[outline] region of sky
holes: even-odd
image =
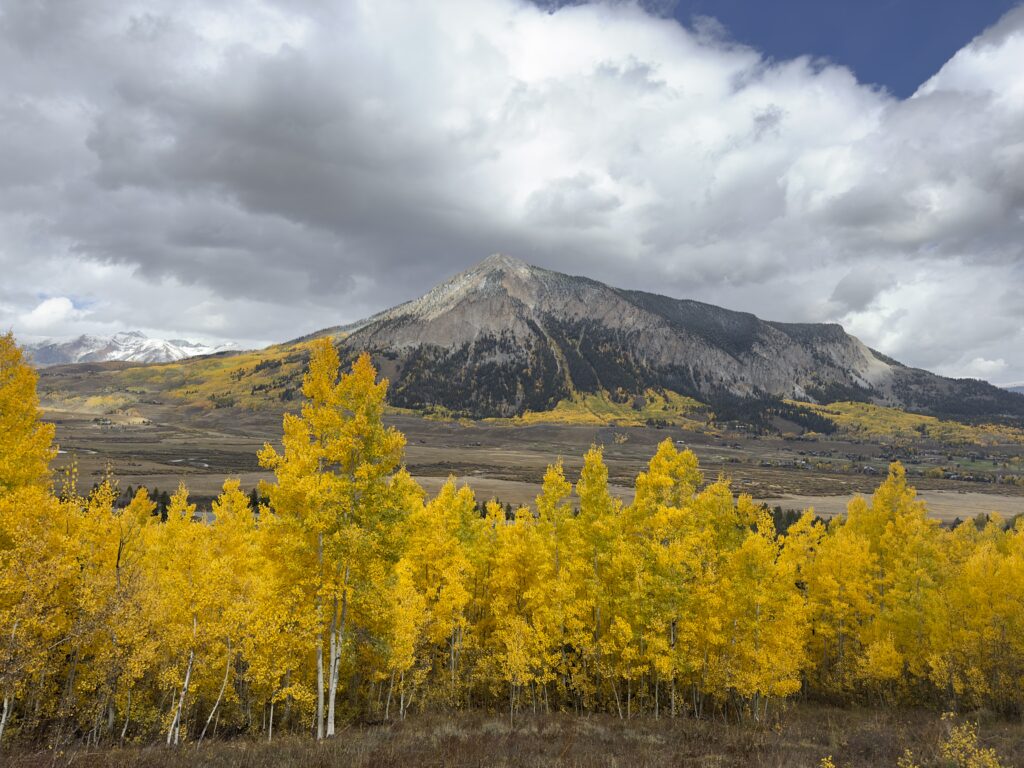
[[[25,339],[140,329],[151,335],[258,346],[357,319],[412,297],[494,252],[621,286],[710,302],[775,320],[839,323],[870,345],[910,365],[1002,383],[1024,382],[1024,7],[1010,2],[653,0],[558,4],[508,0],[440,0],[430,3],[354,0],[10,0],[0,5],[0,326]]]

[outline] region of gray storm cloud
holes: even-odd
[[[859,83],[847,69],[807,58],[776,62],[734,42],[708,22],[690,31],[651,7],[625,3],[574,4],[553,10],[514,0],[399,2],[15,2],[0,7],[0,324],[29,335],[138,328],[168,335],[267,343],[362,316],[400,301],[496,250],[619,285],[702,299],[777,319],[841,322],[871,345],[912,364],[1000,381],[1024,380],[1024,247],[1024,9],[1017,9],[963,49],[906,101]]]

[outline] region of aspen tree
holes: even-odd
[[[267,488],[274,513],[285,518],[305,534],[316,560],[308,566],[314,574],[312,601],[317,623],[316,656],[316,729],[318,738],[335,735],[336,698],[342,658],[353,603],[370,595],[360,586],[371,582],[382,553],[378,547],[402,512],[393,495],[389,480],[401,461],[405,438],[396,429],[385,427],[382,421],[387,381],[376,382],[376,373],[367,354],[360,355],[350,372],[339,377],[340,359],[331,339],[320,339],[312,344],[309,369],[303,383],[304,404],[300,416],[284,415],[283,454],[266,444],[259,457],[262,466],[275,470],[276,482]],[[326,667],[324,657],[325,646],[329,649]]]
[[[53,425],[41,422],[36,389],[37,376],[23,356],[11,333],[0,335],[0,695],[3,699],[0,714],[0,747],[17,699],[24,696],[28,681],[46,676],[49,649],[61,645],[69,626],[68,605],[55,602],[53,598],[63,593],[62,585],[73,580],[72,530],[55,524],[62,516],[59,503],[49,492],[49,463],[56,453]]]
[[[435,670],[434,677],[439,688],[448,690],[447,700],[454,705],[458,695],[457,684],[462,643],[467,621],[465,613],[470,597],[468,582],[471,565],[460,536],[475,516],[476,501],[469,487],[456,488],[454,478],[449,478],[436,496],[409,516],[406,525],[405,552],[401,564],[412,586],[422,596],[423,614],[420,631],[422,644],[429,650],[431,658],[424,660],[426,668]]]
[[[49,463],[57,453],[53,443],[55,426],[41,421],[36,387],[37,375],[24,359],[22,352],[16,344],[12,333],[0,334],[0,495],[28,485],[47,485],[49,480]]]
[[[580,681],[591,695],[600,695],[602,685],[608,682],[608,661],[605,657],[605,636],[611,624],[615,589],[611,567],[612,552],[620,533],[621,502],[611,496],[608,486],[608,471],[603,461],[603,450],[593,446],[585,455],[580,477],[576,485],[580,506],[578,521],[580,535],[582,572],[576,577],[580,583],[583,606],[588,614],[587,636],[582,647],[586,661],[587,679]]]
[[[158,592],[154,597],[154,616],[163,643],[166,664],[158,675],[159,682],[173,693],[171,710],[168,714],[166,742],[169,747],[179,745],[197,667],[209,663],[211,629],[217,618],[216,594],[218,589],[217,574],[211,572],[210,527],[194,520],[196,505],[189,502],[187,488],[181,483],[171,498],[166,522],[155,529],[153,540],[148,553],[149,579]]]
[[[216,581],[217,587],[211,606],[213,613],[210,618],[208,631],[213,660],[222,655],[224,672],[215,698],[199,736],[199,743],[203,740],[224,699],[237,657],[241,649],[251,645],[250,636],[253,624],[251,615],[255,591],[254,580],[258,560],[256,542],[255,519],[247,495],[242,491],[238,479],[229,479],[224,482],[221,493],[212,505],[213,521],[210,531],[208,578]]]
[[[557,656],[555,645],[561,629],[555,614],[552,584],[552,563],[530,509],[520,507],[513,523],[497,528],[497,545],[494,563],[489,582],[490,608],[494,623],[490,641],[490,670],[506,683],[509,697],[509,712],[511,721],[521,705],[525,690],[529,692],[534,710],[543,699],[543,693],[552,678]]]
[[[585,647],[587,634],[590,626],[589,614],[585,607],[586,596],[581,579],[587,564],[581,559],[583,546],[571,502],[572,485],[565,477],[562,461],[558,461],[546,469],[541,491],[535,501],[538,512],[538,528],[551,562],[552,576],[552,620],[556,626],[556,636],[551,639],[559,649],[556,663],[557,691],[563,697],[575,699],[580,679],[584,672],[580,650]]]

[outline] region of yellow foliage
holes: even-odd
[[[897,463],[870,498],[853,498],[845,515],[825,525],[808,512],[779,537],[768,512],[721,479],[707,484],[695,455],[664,440],[636,479],[632,504],[612,497],[601,447],[588,450],[574,488],[560,461],[548,467],[535,506],[509,513],[493,500],[481,511],[471,489],[449,481],[430,499],[401,465],[405,437],[384,424],[386,386],[364,355],[345,373],[332,342],[312,342],[300,413],[284,415],[281,446],[265,446],[258,459],[275,477],[264,489],[269,501],[254,510],[237,480],[228,479],[209,509],[200,510],[181,485],[162,523],[145,489],[123,502],[110,478],[83,499],[69,482],[59,497],[50,486],[51,430],[39,422],[31,375],[9,337],[0,347],[0,608],[0,726],[39,734],[77,732],[92,742],[160,736],[171,745],[200,739],[219,723],[235,731],[295,730],[331,736],[338,718],[388,718],[427,708],[506,707],[511,718],[524,707],[702,717],[717,714],[763,720],[773,704],[802,690],[855,700],[937,701],[1014,712],[1024,707],[1024,520],[1009,530],[998,520],[946,530],[934,523]],[[941,755],[954,766],[997,768],[995,752],[979,746],[974,725],[952,725]],[[229,369],[231,357],[207,363]]]
[[[668,390],[659,391],[648,390],[641,399],[635,398],[625,402],[615,402],[605,393],[586,394],[578,393],[568,399],[562,400],[551,410],[540,412],[528,412],[506,421],[516,424],[549,423],[631,426],[642,426],[653,421],[684,427],[699,428],[706,426],[710,413],[705,405],[693,399]],[[495,419],[487,421],[503,421]]]
[[[1024,442],[1024,431],[1003,425],[985,425],[975,426],[939,419],[935,417],[862,402],[837,402],[825,405],[788,401],[793,405],[809,409],[829,419],[845,432],[859,437],[878,439],[917,439],[924,437],[946,444],[997,444],[1009,442]]]

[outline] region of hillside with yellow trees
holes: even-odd
[[[404,436],[382,422],[387,385],[363,355],[344,373],[332,342],[313,342],[301,413],[284,415],[282,443],[262,449],[259,463],[275,473],[255,514],[236,480],[227,479],[211,510],[198,510],[180,486],[163,522],[143,489],[124,507],[110,478],[85,498],[49,473],[54,430],[39,420],[34,375],[9,334],[0,341],[0,750],[13,745],[196,744],[213,736],[302,734],[328,740],[350,723],[385,722],[438,713],[502,712],[510,723],[543,713],[603,714],[614,718],[773,723],[793,701],[828,701],[885,708],[915,705],[936,711],[977,709],[1019,718],[1024,708],[1024,523],[943,528],[930,518],[896,463],[872,497],[851,500],[847,514],[825,525],[810,511],[780,536],[767,512],[720,478],[709,483],[693,454],[664,441],[635,482],[635,500],[627,506],[611,495],[600,446],[587,451],[579,477],[567,478],[560,461],[549,466],[535,506],[508,513],[493,501],[482,516],[472,489],[450,482],[430,499],[403,467]]]

